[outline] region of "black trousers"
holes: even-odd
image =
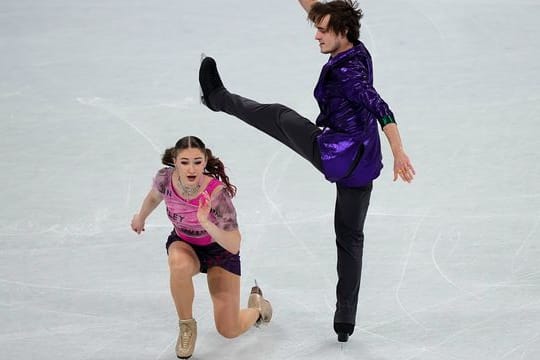
[[[337,185],[337,194],[335,206],[334,223],[337,251],[337,267],[338,281],[336,289],[336,309],[334,317],[334,323],[355,324],[361,276],[364,238],[363,228],[369,204],[372,188],[371,184],[365,187],[351,188]],[[221,90],[212,95],[211,102],[220,110],[241,120],[276,139],[306,159],[317,169],[322,172],[322,168],[320,152],[316,138],[322,132],[315,124],[284,105],[278,104],[261,104],[249,99],[230,93],[226,90]]]

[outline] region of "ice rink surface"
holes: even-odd
[[[198,103],[197,71],[201,51],[215,57],[228,89],[263,102],[282,102],[313,120],[319,111],[311,93],[327,56],[319,53],[313,30],[296,0],[268,1],[133,1],[3,0],[0,9],[0,202],[0,346],[3,359],[173,359],[178,324],[168,287],[168,272],[164,243],[171,228],[162,205],[149,217],[145,234],[139,237],[128,227],[160,166],[160,154],[184,135],[199,135],[224,162],[239,192],[235,201],[243,237],[242,303],[246,305],[249,289],[256,278],[274,307],[274,319],[268,327],[250,330],[241,337],[230,341],[216,333],[205,275],[196,276],[195,316],[200,328],[194,359],[531,360],[540,359],[540,123],[537,118],[540,107],[540,3],[536,0],[365,0],[361,38],[374,56],[375,86],[395,112],[405,147],[418,173],[413,184],[392,183],[392,157],[383,135],[384,170],[375,185],[366,226],[364,267],[356,329],[348,344],[339,344],[332,330],[336,261],[332,218],[335,189],[307,163],[282,145],[229,116],[211,112]]]

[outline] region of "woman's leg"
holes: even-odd
[[[250,308],[240,309],[240,276],[234,274],[218,266],[214,266],[208,269],[207,278],[210,293],[214,307],[214,318],[217,331],[223,336],[227,338],[233,338],[238,336],[254,325],[258,319],[260,314],[258,310],[254,308]]]
[[[175,241],[168,247],[168,261],[170,272],[170,288],[178,316],[180,320],[190,319],[193,317],[192,310],[194,295],[194,290],[192,277],[199,273],[200,265],[197,255],[190,245],[182,241]]]
[[[197,335],[197,325],[192,313],[192,308],[194,297],[194,290],[192,277],[198,273],[200,268],[200,263],[196,254],[192,247],[188,244],[182,241],[173,241],[168,248],[168,260],[170,272],[170,286],[171,292],[179,319],[179,333],[175,348],[176,353],[178,358],[185,359],[191,357],[194,351]]]

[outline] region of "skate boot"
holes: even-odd
[[[201,96],[201,102],[213,111],[219,111],[214,104],[211,103],[209,97],[215,92],[219,90],[225,89],[218,72],[216,63],[214,59],[210,57],[206,57],[203,53],[199,71],[199,80]]]
[[[256,308],[259,312],[260,315],[258,319],[255,324],[256,327],[258,327],[262,324],[268,324],[272,317],[272,307],[269,301],[263,298],[262,290],[258,286],[256,282],[251,290],[248,301],[248,308]]]
[[[179,320],[179,327],[180,329],[178,339],[176,345],[176,354],[178,358],[183,359],[187,359],[191,357],[194,351],[197,335],[197,323],[193,318],[188,320]]]
[[[334,323],[334,329],[336,333],[338,336],[338,342],[347,342],[349,338],[349,337],[354,331],[354,326],[353,324],[345,323]]]

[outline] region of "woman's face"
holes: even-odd
[[[182,183],[188,186],[194,186],[202,182],[203,173],[207,162],[205,154],[201,149],[195,148],[188,148],[179,151],[175,159],[175,167]]]

